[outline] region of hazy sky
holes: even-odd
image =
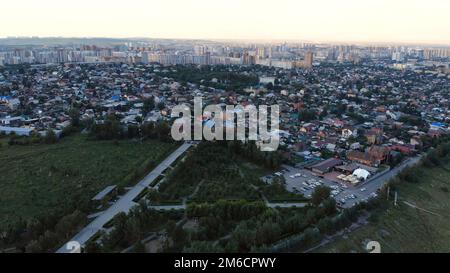
[[[1,0],[0,37],[11,36],[56,36],[79,37],[134,37],[179,38],[246,39],[281,39],[326,41],[417,42],[450,43],[450,0],[444,0],[221,0]]]

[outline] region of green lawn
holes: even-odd
[[[382,252],[450,252],[450,163],[443,167],[428,169],[422,166],[416,174],[420,179],[420,183],[410,183],[404,182],[399,187],[399,204],[396,208],[391,204],[387,210],[378,213],[375,218],[370,224],[359,229],[352,233],[347,237],[339,239],[319,249],[318,252],[365,252],[365,245],[368,240],[375,240],[380,242]],[[426,211],[416,209],[406,205],[404,200]]]
[[[50,213],[57,213],[62,212],[77,202],[85,202],[108,185],[128,186],[133,185],[169,153],[175,149],[175,145],[149,140],[142,143],[130,141],[91,141],[81,134],[62,139],[59,143],[52,145],[8,146],[4,137],[0,149],[0,228],[10,221],[14,221],[21,218],[26,219]]]

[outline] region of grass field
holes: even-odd
[[[378,241],[381,245],[381,252],[450,252],[450,163],[443,167],[428,169],[421,167],[419,172],[415,173],[420,179],[420,183],[402,183],[399,187],[399,199],[398,206],[394,207],[391,203],[388,210],[377,213],[370,224],[359,229],[344,238],[340,238],[333,242],[317,250],[317,252],[365,252],[365,245],[370,240]],[[419,208],[414,208],[404,203],[405,201]]]
[[[91,141],[81,134],[62,139],[59,143],[52,145],[8,146],[5,138],[1,139],[0,154],[0,229],[9,221],[14,221],[20,218],[24,219],[50,213],[58,213],[71,204],[80,200],[89,200],[106,186],[111,185],[127,186],[133,185],[169,153],[175,149],[175,145],[149,140],[142,143],[130,141]]]

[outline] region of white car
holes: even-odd
[[[294,175],[290,175],[290,178],[295,178],[295,176]]]
[[[366,191],[366,188],[361,188],[360,191],[362,192]]]

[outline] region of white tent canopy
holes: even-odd
[[[362,179],[366,180],[370,175],[370,174],[367,170],[360,168],[356,169],[353,173],[353,175],[357,177],[358,179]]]

